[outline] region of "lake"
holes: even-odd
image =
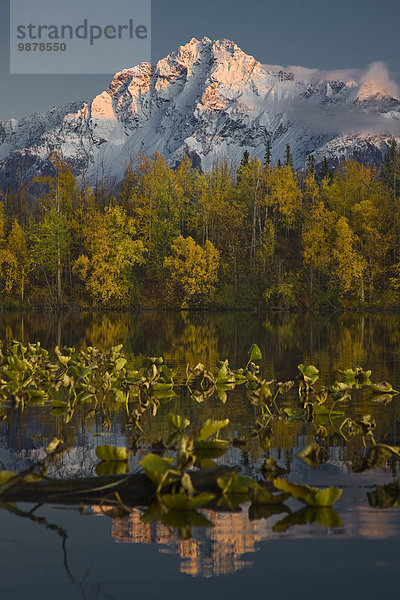
[[[80,598],[93,599],[168,598],[242,598],[249,594],[278,594],[283,598],[306,598],[320,595],[326,598],[373,598],[397,584],[397,558],[400,548],[400,508],[374,508],[367,497],[379,485],[395,482],[399,476],[399,462],[391,455],[384,466],[364,470],[357,467],[364,454],[362,439],[354,435],[346,444],[339,434],[340,416],[334,417],[327,444],[330,457],[318,465],[310,466],[297,455],[315,439],[315,425],[330,426],[325,415],[311,420],[296,418],[298,401],[291,400],[292,413],[271,422],[267,448],[253,432],[260,410],[247,399],[244,385],[228,392],[226,405],[214,396],[198,404],[185,389],[168,402],[162,403],[155,418],[145,416],[141,441],[137,444],[126,412],[114,408],[88,416],[86,408],[77,409],[70,421],[53,413],[51,406],[0,406],[4,419],[0,426],[0,469],[21,471],[41,459],[48,441],[58,435],[68,442],[68,450],[49,465],[50,477],[96,477],[96,446],[106,443],[136,449],[129,457],[129,470],[136,471],[143,456],[172,433],[165,415],[171,412],[187,416],[196,429],[207,419],[231,419],[222,437],[244,439],[245,445],[230,446],[217,464],[240,465],[243,473],[259,480],[266,453],[290,472],[289,480],[316,486],[335,486],[344,490],[334,509],[309,510],[292,498],[285,503],[288,512],[251,506],[249,501],[234,510],[200,510],[213,527],[173,527],[164,522],[145,522],[138,508],[125,517],[110,518],[98,504],[73,507],[46,504],[37,508],[25,503],[0,510],[1,589],[4,596],[15,599]],[[315,365],[320,371],[319,385],[328,385],[337,379],[337,370],[357,366],[372,370],[371,381],[387,381],[400,390],[400,314],[339,314],[158,312],[148,311],[138,313],[67,314],[60,316],[46,313],[0,314],[0,338],[5,344],[13,339],[29,342],[39,341],[48,349],[65,346],[109,348],[120,343],[138,365],[148,356],[163,356],[165,363],[177,371],[177,378],[185,379],[187,367],[202,363],[210,368],[227,357],[232,368],[246,367],[250,345],[257,344],[262,352],[261,371],[266,379],[282,381],[296,378],[299,363]],[[390,402],[373,401],[368,394],[356,389],[351,400],[343,403],[346,414],[356,421],[368,413],[377,422],[374,438],[379,443],[400,447],[399,397],[395,395]]]

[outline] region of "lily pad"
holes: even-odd
[[[207,504],[216,497],[214,494],[204,492],[190,498],[185,494],[181,493],[173,494],[166,494],[161,497],[162,503],[169,508],[176,510],[194,510],[203,506]]]
[[[303,485],[290,482],[282,478],[278,478],[273,481],[276,488],[286,493],[312,507],[330,507],[339,499],[342,494],[342,490],[334,487],[331,487],[323,489],[318,488],[307,485]]]
[[[179,478],[180,472],[171,468],[174,461],[174,458],[163,458],[155,454],[150,453],[145,456],[140,463],[140,464],[145,471],[148,478],[154,483],[159,483],[168,471],[171,471],[169,479],[175,479]]]
[[[221,420],[216,420],[208,419],[204,424],[199,431],[196,436],[196,441],[201,441],[205,440],[215,434],[219,433],[220,430],[228,425],[230,421],[229,419]]]
[[[315,508],[307,507],[289,515],[275,524],[273,530],[276,532],[283,533],[290,527],[298,525],[309,524],[315,523],[321,526],[331,529],[337,528],[342,526],[342,522],[335,510],[329,507],[313,507]]]
[[[96,454],[99,459],[103,461],[127,461],[128,457],[128,453],[126,447],[118,447],[110,445],[101,445],[96,448]]]

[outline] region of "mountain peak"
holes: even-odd
[[[287,144],[290,144],[295,166],[303,167],[308,156],[313,153],[318,164],[326,154],[332,166],[344,159],[353,157],[367,164],[381,162],[393,136],[400,138],[400,102],[394,99],[390,78],[380,63],[373,64],[360,83],[351,82],[344,76],[296,67],[285,69],[276,65],[263,65],[229,39],[214,40],[193,38],[154,65],[143,63],[116,73],[107,89],[86,105],[77,103],[28,117],[16,123],[0,124],[0,186],[6,182],[9,173],[15,172],[19,161],[23,161],[27,178],[45,168],[50,149],[56,149],[70,161],[77,175],[85,169],[87,180],[95,180],[101,171],[122,179],[127,160],[140,153],[149,155],[160,151],[172,165],[176,165],[186,156],[190,156],[194,165],[206,170],[222,158],[226,158],[238,165],[245,149],[253,156],[263,159],[267,139],[272,143],[272,161],[282,160]]]

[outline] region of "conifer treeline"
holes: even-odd
[[[114,189],[101,182],[93,189],[77,181],[68,164],[57,155],[51,156],[54,175],[36,179],[12,192],[9,188],[0,203],[0,304],[4,306],[22,305],[43,306],[81,305],[91,307],[139,307],[292,308],[373,306],[397,306],[400,301],[400,153],[393,143],[382,169],[368,168],[354,161],[343,162],[332,175],[325,159],[319,173],[315,173],[315,161],[311,155],[304,173],[294,171],[290,147],[286,148],[284,164],[271,165],[271,145],[267,144],[264,163],[245,152],[236,172],[223,160],[207,173],[199,173],[187,158],[173,170],[161,156],[139,156],[136,167],[128,166],[122,184]]]

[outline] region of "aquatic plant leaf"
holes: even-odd
[[[269,403],[269,402],[272,398],[272,392],[271,387],[275,382],[275,380],[269,381],[268,382],[264,380],[258,393],[260,401],[262,402]]]
[[[101,445],[96,448],[96,454],[99,459],[103,461],[128,461],[128,453],[126,447],[118,447],[111,445]]]
[[[34,406],[43,405],[48,398],[48,394],[43,390],[30,390],[27,392],[28,398],[28,402],[30,406]]]
[[[290,514],[290,510],[285,504],[279,503],[281,504],[251,504],[248,511],[248,516],[250,521],[270,518],[272,516],[278,515],[283,513]]]
[[[249,362],[260,360],[262,360],[262,353],[258,345],[253,343],[248,352],[249,360]]]
[[[61,438],[54,437],[50,443],[49,443],[45,449],[46,453],[49,455],[53,454],[64,442],[65,441]]]
[[[247,379],[245,375],[244,374],[244,369],[242,368],[233,372],[235,377],[236,383],[240,385],[241,384],[245,382],[246,382]]]
[[[294,385],[294,381],[287,381],[285,382],[281,382],[277,384],[279,391],[279,393],[283,395],[284,394],[288,393],[293,387]]]
[[[204,424],[199,431],[196,436],[196,441],[201,441],[205,440],[215,434],[218,434],[220,430],[228,425],[230,421],[229,419],[221,420],[216,420],[208,419]]]
[[[356,425],[360,428],[363,435],[372,435],[373,431],[376,427],[376,420],[372,419],[371,415],[363,415],[362,418],[355,421]]]
[[[128,516],[131,514],[132,510],[123,504],[118,504],[118,505],[107,510],[103,510],[103,514],[113,519],[120,519]]]
[[[397,393],[383,393],[372,392],[371,397],[370,395],[369,400],[373,402],[378,403],[385,405],[385,406],[389,404],[397,394]]]
[[[376,508],[384,509],[386,508],[395,507],[400,505],[400,477],[396,482],[377,486],[376,490],[367,493],[368,500],[370,505]]]
[[[212,522],[203,515],[195,510],[183,510],[171,509],[167,513],[163,515],[161,519],[163,524],[168,526],[179,527],[181,528],[189,525],[189,526],[206,528],[214,526]]]
[[[399,392],[393,389],[392,385],[388,382],[386,381],[382,381],[384,382],[370,384],[369,388],[370,388],[372,392],[377,393],[383,394],[386,393],[391,393],[398,394]]]
[[[249,489],[249,495],[251,500],[254,505],[260,504],[267,505],[273,505],[280,504],[286,500],[290,496],[286,493],[274,494],[267,488],[253,481]]]
[[[162,401],[165,403],[167,403],[177,396],[177,395],[173,389],[171,388],[172,389],[158,390],[154,390],[153,393],[153,397],[157,399],[158,401]]]
[[[176,510],[194,510],[203,506],[207,504],[216,497],[214,494],[204,492],[190,498],[184,493],[172,494],[166,494],[161,497],[162,503],[169,508]]]
[[[174,384],[170,383],[154,382],[156,383],[152,383],[151,390],[152,388],[152,392],[161,392],[170,391],[173,389],[173,385]]]
[[[55,351],[58,360],[63,366],[67,366],[68,362],[71,360],[71,356],[66,355],[62,355],[60,349],[56,345]]]
[[[127,364],[127,360],[125,358],[121,357],[117,359],[115,363],[115,369],[118,371],[122,370],[125,366]]]
[[[166,365],[163,364],[160,368],[164,380],[168,380],[167,382],[169,383],[173,383],[173,380],[177,373],[171,369]]]
[[[147,357],[147,361],[151,367],[153,365],[158,365],[158,366],[162,365],[164,361],[163,358],[164,357]]]
[[[199,460],[199,465],[201,469],[213,469],[217,467],[218,466],[217,463],[212,460],[208,458],[203,458]]]
[[[2,470],[1,472],[0,470],[0,486],[5,483],[9,480],[16,476],[18,474],[15,472],[6,470]]]
[[[128,401],[129,397],[128,393],[127,393],[120,389],[119,389],[115,391],[115,398],[116,402],[123,403],[129,402]]]
[[[279,475],[287,474],[289,471],[286,469],[281,467],[273,457],[269,457],[265,459],[265,460],[261,468],[261,471],[265,479],[270,480],[275,479]]]
[[[288,420],[293,421],[304,420],[304,413],[301,413],[290,408],[284,408],[283,413],[287,416]]]
[[[221,457],[226,452],[227,446],[227,442],[220,440],[213,440],[199,441],[195,439],[194,442],[194,453],[198,459],[202,459],[209,458],[207,459],[217,458]]]
[[[187,428],[190,424],[190,420],[185,417],[183,417],[180,415],[172,413],[168,413],[167,418],[169,424],[175,429],[179,432],[181,432]]]
[[[318,380],[319,376],[319,371],[315,366],[311,365],[298,364],[298,368],[300,372],[303,376],[305,382],[314,385],[317,380]]]
[[[127,461],[102,461],[95,466],[95,471],[98,476],[108,476],[125,475],[128,471],[129,466]]]
[[[217,478],[217,486],[221,489],[223,493],[238,494],[245,494],[249,491],[249,487],[255,482],[251,477],[243,475],[232,474],[227,476]]]
[[[221,383],[215,385],[215,392],[219,400],[224,404],[226,403],[227,399],[227,391],[234,389],[234,384],[227,384]]]
[[[335,510],[329,507],[307,507],[289,515],[275,524],[273,528],[274,532],[283,533],[290,527],[298,525],[317,523],[319,525],[331,529],[337,528],[342,526],[342,522],[340,517]]]
[[[297,456],[305,463],[309,466],[313,468],[317,467],[324,462],[329,459],[329,453],[326,447],[320,445],[316,442],[313,442],[301,451]]]
[[[177,479],[180,475],[179,471],[172,468],[173,458],[163,458],[155,454],[150,453],[145,456],[140,462],[140,464],[145,471],[147,476],[152,482],[159,484],[165,476],[168,471],[170,471],[170,475],[168,479]]]
[[[278,478],[273,481],[275,487],[281,491],[288,493],[293,497],[303,502],[312,507],[330,507],[339,499],[342,494],[342,490],[332,487],[321,489],[315,487],[293,483],[282,478]]]
[[[140,521],[147,523],[153,523],[159,521],[165,514],[165,509],[159,502],[155,502],[150,505],[144,512],[141,516]]]
[[[196,377],[203,374],[205,370],[205,366],[201,363],[198,363],[191,371],[192,374]]]
[[[180,440],[178,445],[177,452],[177,463],[179,468],[183,470],[187,469],[193,465],[196,461],[196,456],[194,452],[194,442],[193,438],[183,435]]]
[[[315,415],[317,416],[324,417],[322,416],[327,416],[329,415],[332,419],[335,418],[341,418],[345,416],[345,412],[344,411],[336,410],[331,410],[327,407],[323,405],[317,405],[314,407]]]

